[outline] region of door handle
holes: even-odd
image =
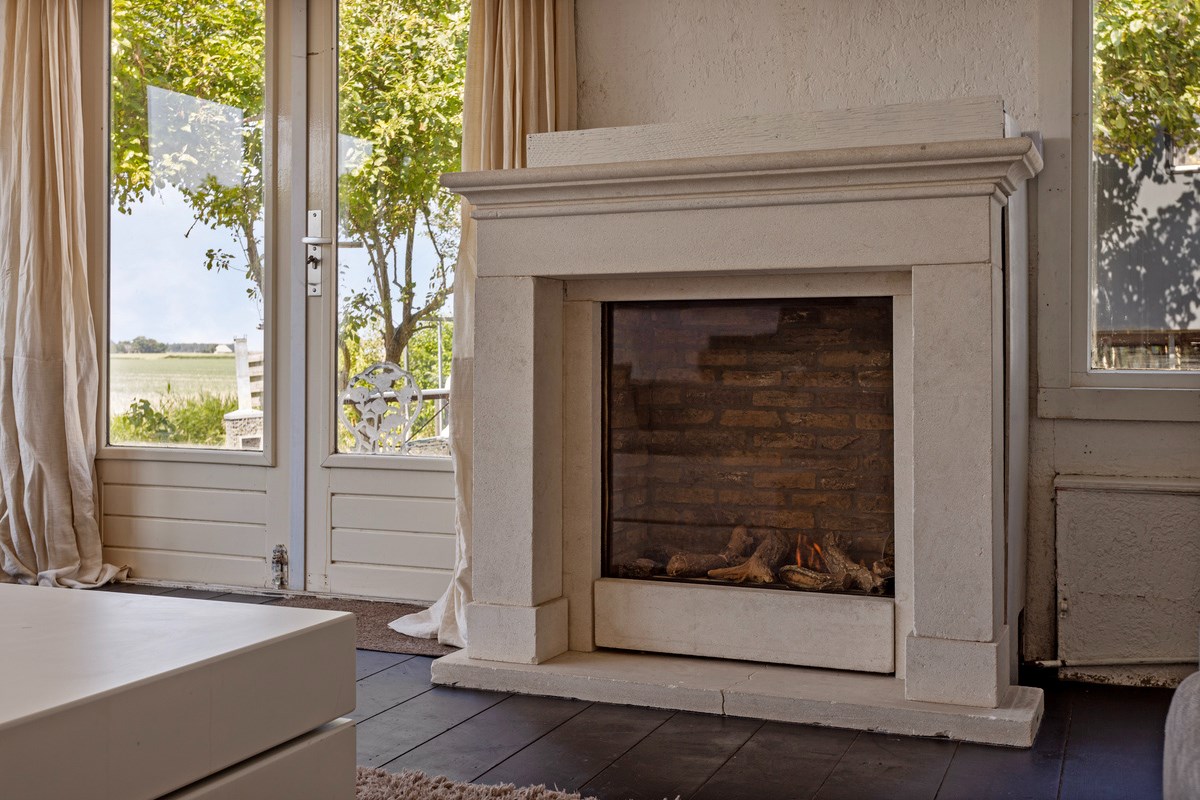
[[[310,209],[306,216],[307,228],[305,236],[301,237],[301,242],[305,245],[306,251],[305,267],[306,271],[306,292],[309,297],[321,296],[322,289],[321,246],[334,244],[332,239],[321,235],[322,212],[318,209]]]

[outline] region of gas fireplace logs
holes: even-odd
[[[746,552],[753,544],[753,540],[744,524],[735,528],[725,549],[720,554],[705,554],[686,552],[681,552],[673,556],[667,564],[666,572],[667,576],[685,578],[704,577],[711,571],[744,563],[747,559]]]
[[[876,594],[883,593],[884,577],[867,568],[863,564],[853,561],[845,552],[842,541],[833,534],[827,534],[823,540],[821,554],[831,576],[844,584],[847,579],[858,588],[869,593]]]
[[[707,573],[709,578],[736,582],[771,583],[776,581],[775,572],[792,549],[785,535],[777,531],[772,531],[762,541],[748,560],[740,565],[711,570]]]
[[[872,594],[886,594],[889,590],[888,581],[894,574],[894,558],[891,535],[882,541],[876,558],[856,559],[849,554],[853,549],[846,537],[831,533],[825,535],[819,543],[811,543],[804,534],[797,534],[794,540],[781,531],[770,531],[755,547],[755,538],[744,524],[735,527],[725,548],[719,553],[697,553],[657,543],[640,554],[630,554],[616,566],[616,576],[623,578],[651,578],[665,575],[672,578],[758,584],[782,584],[792,589],[822,592],[862,592]],[[787,563],[794,555],[795,563]]]

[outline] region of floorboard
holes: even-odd
[[[226,593],[212,599],[224,602],[231,602],[249,604],[270,604],[280,599],[277,595],[258,595],[234,593]]]
[[[419,695],[374,716],[357,726],[357,743],[358,761],[360,765],[381,767],[457,725],[507,698],[507,694],[465,689],[435,687]]]
[[[1060,800],[1132,800],[1136,798],[1156,798],[1161,796],[1164,729],[1171,691],[1162,689],[1065,684],[1071,707],[1071,718],[1060,792]]]
[[[404,661],[411,660],[413,656],[375,651],[363,650],[356,650],[356,681],[360,681],[365,678]]]
[[[429,774],[447,776],[454,780],[473,781],[509,757],[547,734],[584,710],[590,704],[585,701],[521,696],[511,696],[408,752],[401,757],[385,765],[387,770],[416,769]]]
[[[189,599],[215,599],[227,593],[227,592],[180,588],[161,593],[165,596]]]
[[[349,718],[360,723],[431,689],[430,672],[431,659],[427,657],[411,657],[373,673],[357,682],[356,708]]]
[[[680,712],[674,715],[580,790],[582,794],[595,796],[603,800],[659,800],[678,797],[689,798],[762,726],[763,722],[738,718]]]
[[[999,800],[1043,800],[1057,797],[1070,721],[1070,702],[1065,692],[1052,690],[1046,692],[1044,717],[1032,749],[1004,748],[965,743],[959,745],[937,795],[938,800],[976,800],[980,798],[995,798]]]
[[[519,785],[541,784],[566,791],[576,791],[670,718],[674,712],[650,708],[593,704],[552,731],[510,757],[480,777],[479,782],[491,784],[508,783]]]
[[[694,797],[698,800],[760,800],[765,797],[796,798],[813,798],[856,738],[856,732],[846,730],[774,723],[766,723],[706,782]]]
[[[934,800],[956,749],[956,743],[943,740],[890,736],[865,732],[859,734],[815,795],[817,800],[861,800],[867,797],[886,797],[890,800]]]
[[[99,591],[145,595],[162,595],[174,591],[173,587],[165,586],[158,586],[130,583],[113,583],[97,589]]]

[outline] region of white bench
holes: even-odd
[[[354,724],[338,718],[355,707],[355,628],[353,616],[345,613],[128,594],[0,585],[0,795],[27,800],[86,797],[92,800],[214,800],[294,798],[349,799],[354,797]]]

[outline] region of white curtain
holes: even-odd
[[[524,167],[526,134],[574,129],[576,122],[576,82],[574,0],[473,0],[468,44],[462,166],[465,171]],[[456,561],[453,579],[445,594],[428,610],[393,621],[390,626],[400,633],[425,638],[437,637],[441,643],[461,647],[466,645],[465,609],[471,598],[471,537],[473,523],[471,499],[474,287],[476,274],[475,229],[468,204],[463,204],[461,240],[454,287],[454,335],[450,405],[451,451],[455,468],[456,524]]]
[[[84,134],[80,88],[79,0],[0,0],[0,237],[0,571],[0,581],[83,588],[125,577],[125,569],[103,564],[94,500],[98,367],[86,271],[82,145]]]

